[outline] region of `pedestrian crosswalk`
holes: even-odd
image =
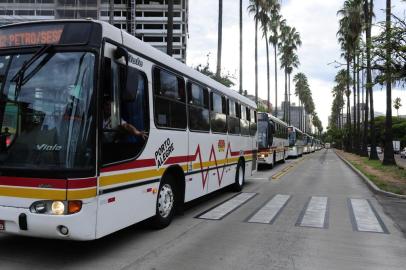
[[[296,225],[298,226],[307,227],[323,228],[327,227],[327,206],[328,198],[326,197],[313,196],[310,199],[301,214]]]
[[[354,231],[380,233],[389,233],[384,223],[377,212],[374,208],[369,200],[356,198],[348,198],[347,208],[349,212],[350,220],[349,224],[352,225]],[[306,227],[324,229],[329,228],[329,198],[325,196],[312,196],[309,197],[301,212],[296,211],[297,216],[296,227]],[[247,217],[244,221],[248,223],[271,224],[275,223],[279,217],[283,215],[284,210],[294,198],[294,195],[284,194],[276,194],[266,201],[260,207],[255,209],[252,214]],[[213,207],[197,216],[197,218],[211,220],[219,220],[224,218],[228,215],[242,206],[258,194],[256,193],[239,193],[239,194]],[[345,199],[342,202],[344,207],[346,206]],[[295,212],[289,211],[289,214]]]

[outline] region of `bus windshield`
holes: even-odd
[[[87,52],[45,52],[28,66],[24,63],[32,61],[34,54],[13,54],[0,56],[0,170],[37,170],[45,171],[54,170],[58,171],[71,170],[91,170],[95,165],[95,136],[94,78],[95,55]]]
[[[268,123],[267,121],[259,120],[258,123],[258,145],[260,149],[263,148],[267,148],[268,146]]]

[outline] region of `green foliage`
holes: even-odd
[[[406,147],[406,119],[404,119],[396,117],[392,117],[393,126],[392,124],[393,139],[401,141],[401,145],[402,147]],[[385,127],[385,116],[375,117],[376,135],[376,136],[378,144],[384,145]]]
[[[216,76],[216,74],[211,71],[208,63],[207,62],[206,66],[202,66],[200,63],[195,69],[205,75],[213,79],[226,86],[226,87],[230,87],[235,85],[233,81],[231,81],[231,77],[229,74],[225,75],[220,75],[220,77]]]

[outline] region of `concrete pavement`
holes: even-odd
[[[169,228],[159,231],[153,231],[139,225],[134,226],[100,240],[86,243],[79,243],[17,237],[0,235],[0,269],[166,269],[366,269],[403,269],[406,264],[406,241],[399,228],[356,174],[351,170],[330,150],[324,150],[307,156],[279,178],[272,178],[276,171],[290,165],[294,160],[278,166],[274,170],[262,171],[247,180],[246,186],[240,195],[225,190],[188,206],[183,216],[178,216]]]

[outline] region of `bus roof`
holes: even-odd
[[[5,28],[18,25],[27,25],[47,23],[54,23],[85,22],[96,23],[102,25],[102,35],[128,47],[139,53],[141,57],[160,63],[165,69],[165,66],[178,72],[185,76],[193,78],[199,83],[199,82],[206,85],[210,88],[219,91],[227,96],[239,101],[244,104],[256,109],[257,107],[254,102],[235,91],[206,76],[200,72],[171,57],[157,49],[124,31],[113,26],[106,22],[90,19],[64,19],[60,20],[54,20],[32,21],[24,22],[2,26],[1,28]]]

